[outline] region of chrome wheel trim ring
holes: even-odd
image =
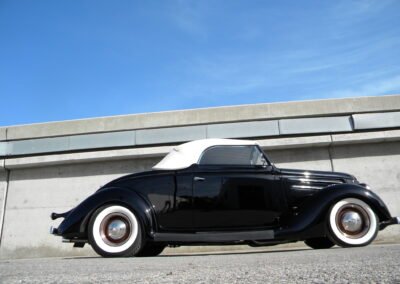
[[[104,251],[108,253],[117,253],[122,252],[130,248],[135,241],[138,235],[138,228],[139,224],[136,217],[130,210],[125,207],[117,205],[113,205],[106,208],[99,213],[94,221],[92,231],[94,240],[97,246]],[[111,223],[116,220],[123,222],[128,226],[129,226],[129,230],[128,234],[124,234],[122,238],[116,239],[111,238],[108,228],[111,224]]]
[[[343,242],[348,245],[362,245],[369,242],[375,236],[377,224],[377,219],[373,211],[368,204],[361,200],[354,198],[346,198],[336,203],[332,208],[330,212],[329,221],[329,225],[332,232],[337,238]],[[343,215],[347,212],[357,212],[363,219],[364,223],[361,230],[353,232],[345,229],[341,221],[343,219]]]

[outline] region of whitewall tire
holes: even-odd
[[[356,198],[347,198],[339,201],[332,206],[329,212],[328,219],[328,227],[332,241],[338,245],[343,247],[360,246],[365,246],[372,242],[375,238],[379,229],[379,220],[372,208],[368,204],[361,200]]]
[[[118,256],[134,256],[139,252],[142,246],[142,231],[140,222],[132,211],[126,207],[119,205],[106,205],[96,210],[90,220],[88,230],[88,236],[89,242],[93,248],[99,255],[107,257]]]

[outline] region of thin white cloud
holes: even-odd
[[[298,66],[293,69],[289,70],[288,71],[288,72],[293,73],[305,73],[318,72],[329,69],[336,68],[343,65],[349,64],[352,62],[345,61],[347,62],[325,63],[316,63],[312,62],[307,64],[305,64],[302,66]]]
[[[282,57],[259,54],[220,54],[212,56],[197,58],[193,60],[186,61],[184,64],[185,73],[190,74],[192,80],[183,84],[183,92],[186,97],[201,97],[210,94],[215,94],[219,96],[231,96],[261,89],[269,86],[270,87],[281,83],[285,76],[282,76]],[[284,77],[279,80],[277,80],[280,76]]]
[[[396,0],[378,0],[380,1],[374,0],[344,0],[340,1],[337,1],[333,11],[334,11],[335,16],[342,19],[347,17],[354,20],[354,17],[364,17],[377,14],[381,12],[382,10],[386,8]]]
[[[400,38],[390,35],[384,34],[366,39],[358,40],[348,44],[338,46],[328,47],[324,50],[318,49],[312,50],[308,50],[308,55],[304,56],[298,56],[297,58],[293,58],[293,67],[287,72],[300,74],[303,73],[316,73],[322,71],[326,71],[330,69],[341,68],[349,68],[353,67],[385,52],[394,48],[395,47],[400,45]]]
[[[227,47],[223,49],[209,50],[194,57],[183,58],[175,64],[176,72],[182,73],[186,80],[180,80],[177,94],[186,100],[206,98],[207,96],[232,99],[242,96],[265,96],[272,93],[280,95],[283,100],[298,97],[310,96],[310,98],[323,97],[343,97],[377,95],[398,92],[400,84],[399,69],[395,68],[395,64],[386,60],[382,55],[389,54],[400,45],[397,29],[380,29],[378,33],[373,29],[365,28],[365,23],[372,17],[378,17],[394,1],[371,1],[367,0],[351,1],[346,0],[334,5],[332,16],[322,30],[318,30],[314,33],[301,30],[294,34],[289,32],[287,36],[295,43],[293,47],[287,46],[278,49],[268,41],[261,41],[265,49],[242,49]],[[203,38],[214,32],[207,24],[210,11],[201,2],[177,1],[171,14],[173,21],[179,29],[197,38]],[[262,37],[267,29],[258,21],[250,23],[244,22],[234,34],[235,40],[246,42]],[[362,25],[352,25],[355,19],[362,22]]]
[[[168,14],[170,18],[177,27],[181,30],[189,34],[197,36],[205,36],[207,31],[207,27],[203,18],[205,16],[203,8],[200,1],[180,0],[170,2],[172,3],[171,8]]]
[[[389,78],[375,81],[367,83],[358,87],[351,88],[340,90],[334,91],[325,95],[328,97],[348,97],[371,96],[375,96],[380,95],[400,93],[400,75]]]

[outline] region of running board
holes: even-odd
[[[262,231],[253,231],[231,232],[209,232],[187,233],[154,233],[154,241],[159,242],[206,242],[210,243],[215,242],[225,242],[240,241],[263,240],[269,240],[274,239],[274,230],[264,230]]]

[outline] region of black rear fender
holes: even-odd
[[[154,227],[155,220],[153,216],[152,206],[141,196],[137,193],[131,190],[123,188],[106,188],[98,191],[89,197],[72,210],[70,211],[68,215],[58,228],[58,234],[67,238],[72,237],[87,237],[87,227],[91,217],[96,210],[101,207],[108,204],[117,204],[125,206],[133,211],[140,220],[146,233],[151,234]]]
[[[346,198],[357,198],[364,201],[372,208],[379,218],[380,221],[387,221],[391,219],[390,213],[383,201],[374,193],[361,186],[353,184],[339,184],[326,187],[314,195],[303,205],[301,207],[297,215],[292,218],[287,227],[277,231],[276,234],[276,238],[283,238],[292,237],[296,239],[300,239],[323,236],[326,234],[325,229],[326,231],[325,221],[329,210],[331,206],[340,200]]]

